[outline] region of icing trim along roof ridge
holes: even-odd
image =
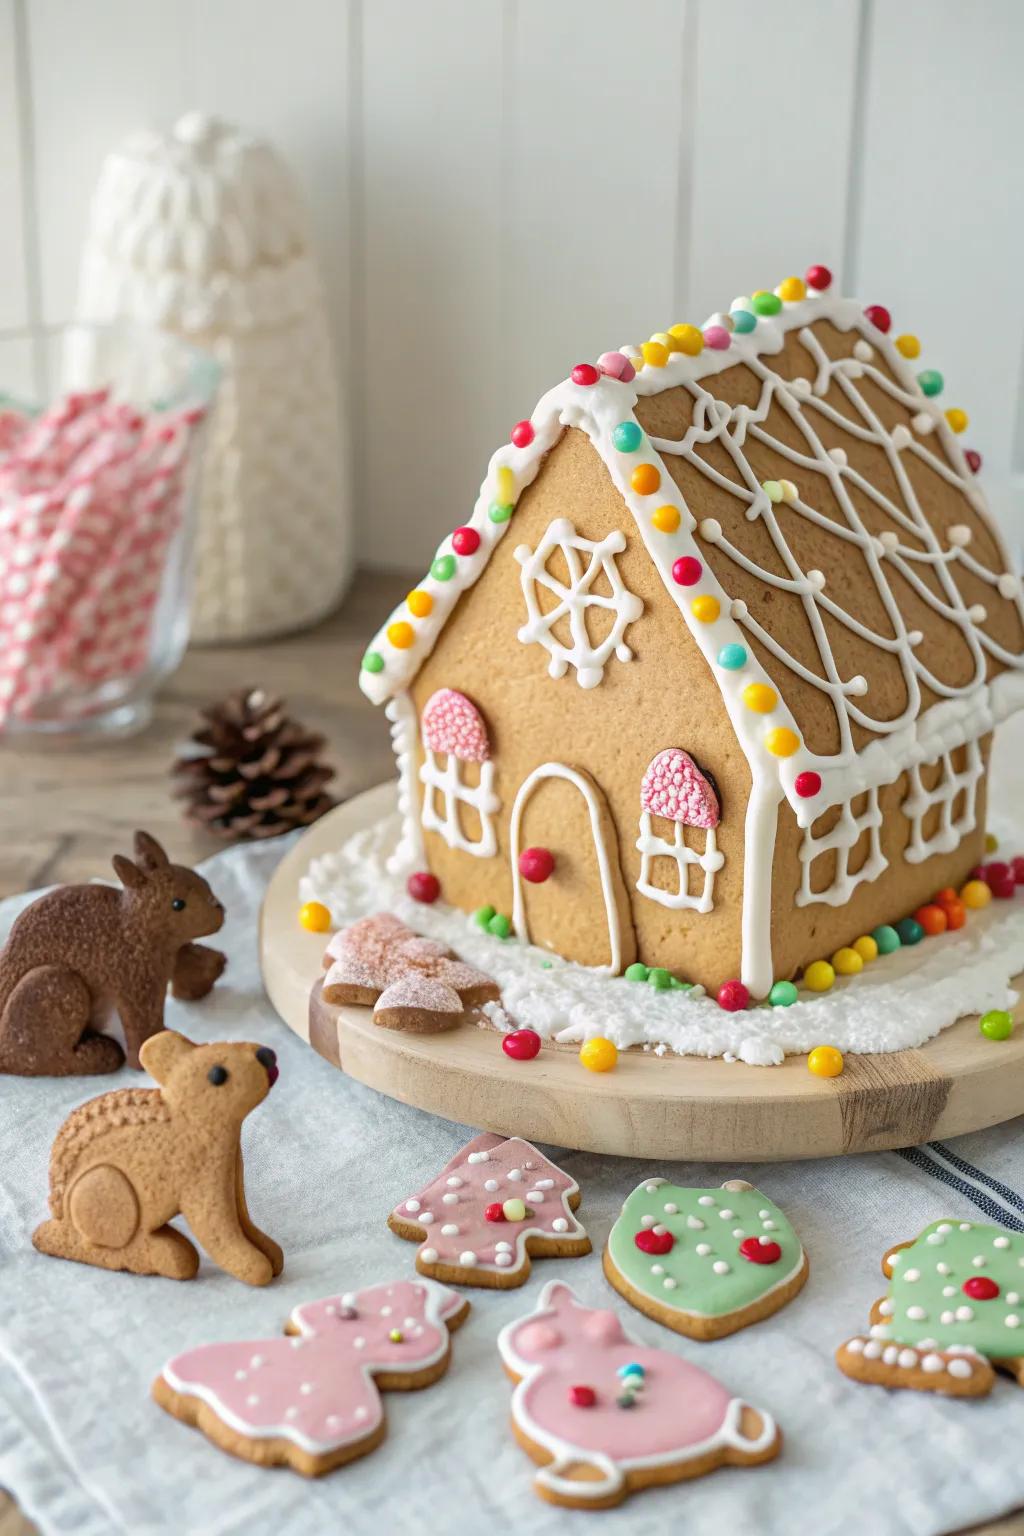
[[[986,609],[966,606],[946,567],[956,558],[1024,614],[1019,581],[973,476],[981,461],[957,442],[967,416],[936,404],[943,380],[933,369],[915,376],[909,362],[921,350],[914,336],[888,337],[889,313],[822,291],[831,279],[824,269],[811,268],[807,282],[789,277],[772,293],[736,300],[730,315],[714,315],[703,327],[677,326],[638,349],[627,347],[577,368],[549,392],[492,458],[469,522],[442,540],[428,574],[378,632],[363,660],[360,683],[368,698],[381,704],[404,690],[425,661],[462,593],[474,585],[512,522],[516,503],[567,426],[588,435],[633,517],[637,532],[714,676],[761,795],[778,802],[785,795],[802,826],[864,788],[890,781],[934,739],[953,744],[968,716],[994,724],[1024,702],[1024,677],[986,684],[989,657],[1006,668],[1024,668],[1024,655],[1009,652],[982,629]],[[893,637],[876,635],[831,601],[821,572],[801,572],[783,540],[776,544],[791,572],[784,579],[760,569],[727,544],[715,519],[698,525],[660,454],[683,454],[714,437],[722,438],[741,470],[740,480],[721,483],[748,502],[747,515],[774,529],[773,504],[782,501],[860,547],[893,625]],[[862,400],[858,418],[837,417],[845,430],[883,444],[909,512],[858,478],[858,485],[926,549],[913,554],[933,567],[943,596],[921,582],[895,531],[875,538],[866,531],[844,486],[845,455],[826,454],[800,405],[810,398],[823,413],[833,410],[822,399],[833,381],[843,388],[866,373],[914,415],[915,436],[902,426],[889,434]],[[761,630],[743,602],[731,599],[703,557],[702,543],[722,543],[734,561],[801,599],[819,645],[825,676],[809,673]],[[801,421],[808,452],[785,451],[795,462],[827,474],[849,524],[846,528],[801,503],[792,481],[754,483],[740,451],[748,433],[757,437],[774,398]],[[743,362],[763,381],[758,406],[729,406],[707,395],[695,402],[692,423],[682,444],[648,438],[634,415],[639,398],[705,379]],[[841,678],[822,625],[819,607],[879,648],[898,654],[907,687],[907,707],[894,721],[874,721],[857,702],[867,689],[864,678]],[[974,677],[960,689],[935,680],[916,649],[922,636],[908,631],[883,573],[889,561],[946,622],[958,625],[975,663]],[[946,550],[918,505],[898,455],[911,450],[962,492],[993,537],[1004,570],[991,572],[969,553],[970,529],[954,527]],[[840,726],[841,750],[825,757],[811,753],[783,696],[746,641],[745,630],[831,698]],[[799,330],[817,377],[784,382],[757,361],[779,353],[792,330]],[[818,319],[860,334],[851,357],[829,359],[809,326]],[[851,719],[877,734],[859,753],[852,744]],[[922,712],[920,681],[942,701]],[[949,463],[919,440],[935,434]],[[869,363],[881,353],[896,384]]]

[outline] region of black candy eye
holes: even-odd
[[[223,1084],[228,1080],[229,1076],[227,1069],[220,1065],[214,1065],[207,1074],[209,1082],[215,1086],[219,1086]]]
[[[171,906],[174,911],[180,911],[185,908],[186,904],[185,900],[177,896],[176,898],[172,899]]]

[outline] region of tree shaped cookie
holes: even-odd
[[[737,1398],[705,1371],[668,1351],[636,1344],[624,1330],[615,1312],[582,1306],[566,1284],[554,1280],[544,1287],[534,1312],[504,1327],[498,1342],[502,1363],[516,1384],[512,1400],[512,1423],[518,1443],[542,1466],[533,1484],[538,1494],[553,1503],[576,1508],[609,1508],[643,1487],[696,1477],[723,1465],[755,1465],[777,1456],[782,1439],[772,1417]]]
[[[659,1177],[643,1181],[627,1198],[608,1238],[603,1265],[610,1283],[639,1311],[694,1339],[708,1340],[723,1337],[773,1314],[797,1294],[808,1276],[808,1259],[786,1216],[764,1195],[743,1180],[733,1180],[714,1190],[681,1188]]]
[[[287,1465],[306,1476],[317,1476],[374,1450],[386,1436],[386,1424],[380,1390],[409,1390],[431,1385],[446,1372],[450,1358],[450,1335],[466,1318],[470,1303],[434,1282],[402,1280],[301,1305],[291,1315],[285,1337],[204,1345],[172,1358],[153,1383],[152,1394],[158,1404],[175,1417],[199,1428],[209,1439],[229,1453],[264,1466]]]
[[[398,1236],[421,1243],[415,1262],[418,1272],[446,1282],[495,1288],[515,1288],[528,1279],[532,1257],[575,1257],[591,1252],[590,1239],[574,1214],[582,1196],[576,1182],[525,1140],[484,1133],[460,1150],[431,1182],[395,1207],[387,1223]]]
[[[416,934],[396,917],[387,913],[365,918],[332,936],[324,957],[326,972],[321,990],[325,1003],[373,1006],[375,1023],[389,1028],[422,1033],[438,1032],[455,1026],[464,1018],[466,1009],[500,997],[499,989],[492,979],[458,959],[442,944]]]
[[[968,1221],[943,1220],[929,1225],[915,1241],[888,1250],[881,1265],[890,1282],[887,1293],[872,1309],[870,1332],[847,1340],[836,1353],[837,1364],[846,1375],[860,1381],[960,1396],[984,1396],[993,1386],[996,1370],[1005,1371],[1024,1386],[1024,1234]]]

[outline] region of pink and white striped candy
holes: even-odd
[[[484,762],[490,757],[490,744],[485,724],[476,706],[464,694],[452,689],[443,689],[434,693],[424,707],[421,724],[425,745],[435,753],[454,756],[457,760],[467,762]]]
[[[714,788],[689,755],[681,748],[668,748],[657,754],[646,769],[641,786],[641,802],[643,811],[685,825],[709,829],[717,827],[721,817],[720,804]]]

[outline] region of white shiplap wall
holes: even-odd
[[[927,363],[946,373],[948,400],[972,412],[970,440],[986,454],[986,484],[998,507],[1024,518],[1024,445],[1020,391],[1024,352],[1024,286],[1016,272],[1024,231],[1024,96],[1017,82],[1024,56],[1024,0],[580,0],[177,0],[0,0],[0,389],[31,387],[34,337],[73,314],[78,254],[92,189],[104,152],[135,125],[165,126],[194,105],[224,114],[273,139],[298,172],[310,200],[350,409],[361,558],[391,566],[423,563],[441,534],[467,514],[489,452],[573,362],[682,319],[698,321],[733,297],[822,260],[850,289],[892,308],[898,327],[920,333]]]

